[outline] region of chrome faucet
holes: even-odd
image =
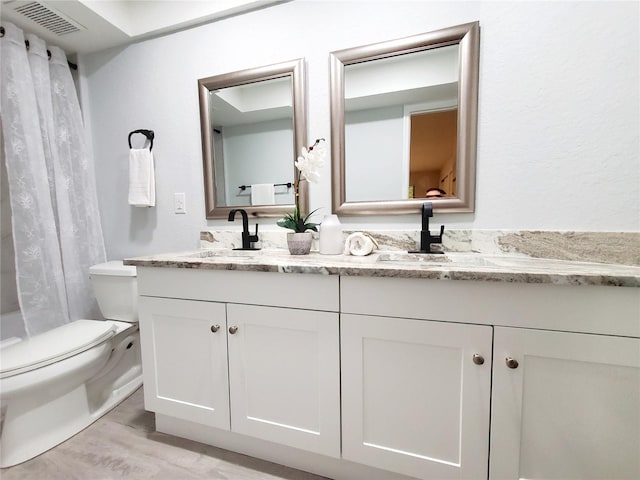
[[[411,253],[440,254],[445,253],[441,251],[431,251],[431,244],[438,243],[442,243],[442,238],[445,226],[441,224],[440,231],[440,235],[431,235],[429,228],[429,217],[433,216],[432,202],[424,202],[422,206],[422,225],[420,239],[420,250],[408,252]]]
[[[259,241],[258,232],[258,225],[256,222],[256,227],[255,234],[251,235],[249,232],[248,221],[248,217],[247,212],[243,209],[234,209],[230,211],[228,219],[230,222],[234,221],[236,213],[240,212],[242,219],[243,228],[242,237],[242,248],[234,248],[234,250],[259,250],[260,248],[253,247],[253,242]]]

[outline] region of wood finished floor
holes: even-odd
[[[189,480],[194,479],[233,480],[324,480],[322,477],[203,444],[156,432],[154,414],[144,410],[142,387],[129,398],[89,427],[65,442],[33,459],[10,468],[0,470],[0,479],[5,480],[103,480],[120,479]]]

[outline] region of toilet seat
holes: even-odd
[[[0,373],[0,378],[6,378],[39,368],[78,354],[91,348],[105,341],[115,335],[116,326],[110,322],[94,320],[77,320],[9,346],[2,349],[2,361]]]

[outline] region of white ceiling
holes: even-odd
[[[49,44],[59,46],[68,54],[85,53],[101,50],[208,22],[224,17],[266,7],[284,2],[281,0],[131,0],[1,0],[0,15],[2,21],[10,21],[27,32],[35,34],[42,38]],[[55,33],[23,13],[19,13],[16,9],[25,8],[30,4],[44,11],[50,11],[51,18],[61,17],[78,29],[74,32],[61,34]]]

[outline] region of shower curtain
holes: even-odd
[[[85,137],[79,103],[65,53],[57,47],[49,46],[50,60],[44,41],[33,35],[26,35],[30,46],[27,52],[23,31],[11,23],[3,22],[5,33],[1,40],[1,68],[0,85],[3,143],[10,196],[18,297],[27,335],[31,336],[80,318],[99,318],[99,312],[89,281],[88,269],[91,265],[105,261],[106,257],[99,215],[91,151]]]

